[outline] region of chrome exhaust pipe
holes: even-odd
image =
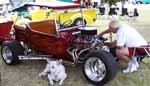
[[[19,58],[19,60],[47,60],[48,59],[52,61],[57,60],[57,59],[50,58],[50,56],[45,56],[43,55],[39,56],[41,55],[37,56],[18,56]],[[65,65],[70,66],[75,66],[78,65],[73,62],[68,61],[64,60],[61,62]]]

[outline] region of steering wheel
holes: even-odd
[[[70,19],[68,20],[67,20],[64,22],[63,22],[61,26],[64,28],[65,28],[69,27],[72,23],[72,20]]]

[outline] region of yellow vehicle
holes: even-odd
[[[37,21],[42,20],[55,18],[53,17],[56,16],[58,22],[62,24],[69,21],[70,25],[76,25],[74,26],[79,25],[85,24],[89,25],[93,24],[96,19],[96,9],[94,8],[82,8],[82,10],[83,14],[81,16],[80,9],[70,9],[72,10],[65,9],[61,10],[57,10],[56,15],[53,13],[56,13],[51,10],[52,9],[46,8],[42,8],[38,7],[38,8],[33,7],[31,8],[27,8],[25,12],[22,12],[22,16],[25,16],[26,18],[18,19],[20,20],[16,23],[22,24],[26,23],[27,20],[27,22],[32,21]],[[11,19],[15,21],[17,19],[17,15],[11,15]],[[46,2],[43,2],[43,4],[45,3],[46,5]],[[26,19],[27,17],[29,19]],[[57,2],[59,1],[54,1]]]
[[[76,25],[78,25],[82,23],[84,18],[84,23],[88,25],[93,24],[96,19],[96,9],[94,8],[83,8],[83,14],[82,16],[79,9],[69,10],[61,10],[57,11],[57,16],[56,14],[57,18],[57,21],[61,21],[59,22],[63,23],[68,20],[71,19],[72,23]],[[34,21],[46,19],[52,19],[54,15],[54,11],[53,13],[50,9],[45,9],[39,8],[41,9],[38,9],[34,11],[33,10],[30,14],[30,16],[33,22]],[[83,15],[83,20],[82,18]]]

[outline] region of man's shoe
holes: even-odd
[[[138,68],[139,68],[139,64],[137,58],[138,57],[132,57],[132,61],[137,67]]]
[[[122,71],[124,72],[122,73],[132,73],[136,71],[137,71],[137,67],[132,61],[128,63],[128,67]]]

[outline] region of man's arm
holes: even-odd
[[[111,32],[110,29],[107,29],[105,30],[98,35],[101,36],[102,36],[106,34]]]

